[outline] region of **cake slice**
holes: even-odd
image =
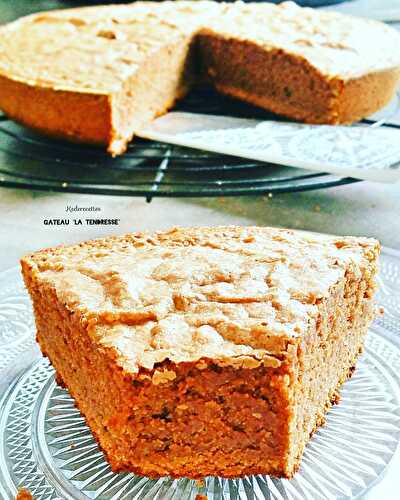
[[[221,17],[212,19],[199,35],[203,69],[218,91],[282,115],[309,123],[345,124],[354,122],[372,114],[387,104],[395,93],[400,77],[400,52],[389,48],[400,46],[400,35],[396,30],[382,23],[333,12],[300,7],[291,1],[275,5],[264,2],[252,4],[237,2]]]
[[[400,45],[400,33],[384,24],[334,13],[301,8],[290,2],[277,5],[266,3],[221,3],[209,1],[168,1],[164,2],[137,2],[127,5],[97,6],[39,13],[23,18],[0,28],[0,108],[9,116],[25,125],[49,135],[86,143],[106,145],[112,155],[124,152],[129,141],[145,124],[166,111],[198,81],[207,78],[219,91],[291,118],[312,123],[350,123],[377,111],[393,97],[400,77],[400,54],[392,48]]]
[[[228,478],[260,473],[289,478],[298,470],[305,446],[332,404],[338,402],[340,387],[353,372],[369,325],[374,316],[374,295],[379,243],[373,239],[310,234],[280,229],[252,227],[180,228],[153,234],[140,233],[91,241],[73,246],[47,249],[21,259],[23,276],[33,301],[39,346],[55,368],[58,381],[68,389],[105,454],[114,471],[130,471],[151,477],[165,476],[199,478],[213,474]]]

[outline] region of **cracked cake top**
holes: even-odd
[[[14,79],[28,82],[33,85],[51,86],[60,90],[73,90],[81,92],[112,93],[122,90],[128,78],[135,74],[142,63],[162,46],[181,40],[183,44],[185,37],[190,36],[211,16],[218,16],[224,7],[216,2],[204,0],[196,2],[137,2],[127,5],[116,5],[89,7],[42,12],[23,17],[0,28],[0,74],[12,75]]]
[[[0,73],[33,85],[86,92],[117,92],[122,89],[127,79],[135,73],[142,62],[162,45],[187,36],[193,36],[202,28],[211,29],[222,35],[254,42],[268,49],[284,50],[307,60],[322,73],[331,77],[355,78],[368,73],[398,67],[400,63],[399,51],[388,49],[399,45],[400,36],[394,29],[376,21],[336,13],[298,7],[294,2],[284,2],[278,5],[238,2],[228,3],[204,1],[135,2],[131,4],[88,7],[44,12],[26,16],[0,28]]]
[[[258,363],[279,364],[281,353],[303,336],[318,316],[318,304],[331,293],[332,287],[350,270],[356,277],[376,256],[380,246],[375,239],[326,236],[280,229],[251,227],[215,227],[211,228],[176,228],[166,232],[132,234],[95,240],[72,246],[48,249],[24,258],[22,262],[32,268],[34,280],[55,291],[58,300],[80,320],[95,341],[116,351],[120,363],[127,371],[136,372],[141,368],[152,369],[155,364],[168,359],[174,362],[192,362],[206,358],[239,365],[252,366]]]

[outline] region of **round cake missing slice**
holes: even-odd
[[[18,20],[0,28],[0,108],[11,118],[48,135],[85,143],[105,145],[113,156],[122,153],[136,132],[155,117],[164,113],[198,81],[206,79],[221,92],[294,119],[310,123],[351,123],[376,111],[389,102],[395,92],[400,76],[400,53],[392,49],[400,44],[400,33],[379,22],[301,7],[289,1],[279,5],[251,3],[220,3],[208,1],[162,2],[137,2],[127,5],[97,6],[39,13]]]

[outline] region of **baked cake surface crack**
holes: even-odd
[[[55,367],[59,381],[67,386],[115,470],[129,470],[154,477],[166,475],[196,477],[215,475],[233,477],[262,472],[290,478],[298,467],[305,446],[315,428],[323,423],[325,414],[331,403],[338,400],[340,386],[352,372],[363,345],[363,340],[374,314],[373,296],[379,245],[374,239],[317,235],[279,229],[251,227],[218,227],[214,228],[179,228],[152,234],[139,233],[96,240],[69,247],[59,247],[38,252],[21,260],[24,278],[34,303],[38,342]]]

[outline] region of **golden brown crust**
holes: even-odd
[[[336,102],[337,116],[335,123],[343,123],[348,124],[369,116],[382,108],[389,103],[395,94],[400,78],[400,68],[395,68],[384,71],[370,73],[359,78],[349,80],[344,83],[342,91]]]
[[[10,117],[21,124],[53,137],[64,138],[73,141],[92,144],[107,145],[112,141],[113,133],[111,99],[108,95],[84,93],[73,91],[59,90],[48,87],[31,85],[0,75],[0,108]]]

